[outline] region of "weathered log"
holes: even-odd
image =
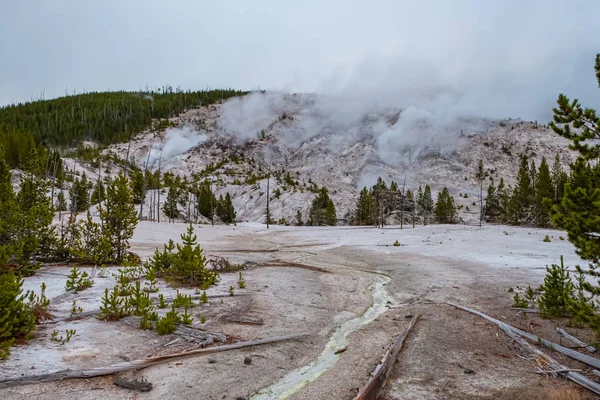
[[[599,384],[576,372],[574,372],[565,366],[561,365],[555,360],[538,349],[526,342],[521,336],[529,337],[529,336],[537,338],[535,335],[532,335],[513,327],[503,322],[493,318],[481,312],[452,303],[448,302],[446,303],[457,308],[479,316],[497,325],[514,340],[525,349],[537,356],[536,360],[541,369],[542,365],[549,368],[548,372],[565,377],[570,380],[588,389],[596,394],[600,395],[600,384]],[[562,347],[563,346],[555,345],[554,346]],[[528,335],[521,335],[525,333]],[[555,347],[553,349],[558,351]]]
[[[595,368],[600,369],[600,360],[590,356],[549,341],[530,333],[514,327],[505,323],[504,323],[519,335],[525,337],[533,342],[541,344],[550,349],[561,353]],[[495,321],[501,322],[490,317],[482,313],[469,309],[469,312],[477,313],[482,317],[490,321],[495,323]],[[449,305],[468,311],[467,308],[448,302]]]
[[[263,339],[259,339],[208,348],[197,349],[182,353],[153,357],[114,364],[106,367],[100,367],[83,370],[65,370],[53,373],[29,376],[25,376],[13,379],[0,380],[0,389],[52,381],[59,381],[65,379],[82,379],[109,375],[120,372],[145,368],[170,361],[199,355],[208,354],[254,346],[301,338],[307,335],[306,333],[274,337]]]
[[[520,311],[526,313],[540,313],[540,310],[538,309],[523,308],[517,307],[511,307],[511,310]]]
[[[582,347],[591,352],[595,352],[596,350],[593,346],[589,345],[577,338],[573,336],[568,333],[563,329],[558,327],[556,327],[557,332],[562,336],[576,345],[580,347]]]
[[[149,392],[152,388],[152,383],[148,382],[144,379],[131,381],[124,378],[115,378],[113,383],[117,386],[128,389],[130,389],[142,392]]]
[[[364,387],[359,392],[355,398],[355,400],[376,400],[380,395],[386,384],[390,373],[396,361],[398,354],[402,348],[406,338],[420,317],[420,314],[416,314],[411,320],[407,327],[396,339],[384,356],[382,360],[373,371],[372,376]]]

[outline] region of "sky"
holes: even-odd
[[[593,58],[600,50],[600,2],[596,0],[531,0],[527,1],[437,0],[405,1],[311,0],[299,1],[269,0],[186,0],[101,0],[6,0],[0,2],[0,105],[85,91],[135,90],[166,85],[188,89],[220,88],[255,89],[332,94],[365,102],[396,106],[452,103],[453,112],[492,117],[519,117],[547,122],[558,93],[580,98],[587,105],[600,107],[600,92],[593,73]]]

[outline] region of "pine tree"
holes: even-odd
[[[106,198],[99,210],[103,228],[103,234],[109,241],[111,246],[112,252],[111,256],[116,262],[120,262],[124,260],[127,250],[130,246],[128,241],[132,236],[138,221],[137,216],[133,202],[133,197],[126,178],[121,172],[118,177],[107,186]]]
[[[558,107],[554,108],[554,121],[550,123],[551,128],[559,135],[572,141],[570,148],[578,152],[578,156],[575,162],[570,165],[571,173],[571,180],[564,185],[564,196],[558,198],[561,202],[553,207],[551,213],[552,220],[555,225],[567,231],[569,240],[576,247],[576,253],[583,259],[590,262],[588,272],[592,277],[600,278],[600,210],[600,168],[598,162],[600,158],[600,119],[597,115],[595,110],[588,108],[584,109],[577,100],[570,101],[565,95],[560,94],[557,101]],[[600,54],[597,54],[595,68],[599,86],[600,84]],[[590,288],[595,295],[600,294],[600,283]]]
[[[81,179],[77,178],[73,182],[70,193],[71,203],[70,209],[72,213],[80,212],[84,211],[88,209],[90,205],[90,198],[91,182],[87,178],[85,173],[83,173]]]
[[[500,213],[501,222],[509,222],[509,210],[510,200],[509,191],[511,190],[506,188],[503,178],[501,178],[499,184],[497,188],[499,209]]]
[[[165,214],[170,220],[177,219],[180,214],[178,207],[178,200],[180,196],[179,190],[174,185],[169,188],[168,195],[163,207],[163,210]]]
[[[499,217],[501,213],[500,205],[500,201],[496,187],[492,181],[488,187],[487,192],[485,206],[485,216],[491,221],[496,221]]]
[[[326,187],[322,187],[312,203],[309,212],[309,219],[308,224],[314,226],[328,225],[331,226],[336,225],[337,221],[337,217],[335,207],[332,200],[329,197],[328,192]]]
[[[8,165],[5,160],[2,147],[0,147],[0,275],[4,271],[13,253],[12,247],[14,234],[17,224],[16,219],[18,215],[12,183],[12,176]]]
[[[431,190],[429,186],[430,185],[426,185],[423,193],[421,207],[423,214],[423,224],[426,225],[429,223],[429,217],[433,211],[434,207],[434,203],[432,197]]]
[[[105,197],[105,190],[104,183],[100,179],[94,188],[92,192],[91,199],[91,204],[94,205],[99,204]]]
[[[205,288],[217,282],[219,276],[217,272],[208,269],[205,264],[206,259],[201,248],[197,243],[197,237],[194,233],[194,227],[190,224],[185,234],[181,234],[182,244],[176,244],[177,251],[173,260],[172,273],[176,276],[183,282]]]
[[[456,209],[453,196],[450,195],[447,188],[445,186],[442,191],[438,193],[437,200],[435,206],[435,214],[436,218],[439,223],[453,223],[456,215]]]
[[[300,209],[298,209],[296,215],[296,225],[298,226],[302,226],[304,223],[302,217],[302,213]]]
[[[22,288],[23,280],[15,276],[11,270],[5,273],[0,272],[0,359],[7,359],[10,353],[9,350],[15,339],[26,339],[28,335],[35,327],[35,317],[24,301],[26,296],[22,292]],[[0,157],[0,164],[5,163],[4,159]]]
[[[553,192],[553,200],[554,204],[559,203],[563,196],[564,190],[564,185],[567,181],[567,176],[564,172],[561,165],[559,153],[557,151],[554,161],[551,172],[551,178],[554,191]]]
[[[483,183],[486,177],[484,170],[483,162],[480,158],[478,165],[475,176],[476,181],[478,181],[480,190],[479,203],[479,225],[481,228],[484,215],[483,204]]]
[[[58,193],[57,198],[56,206],[55,207],[57,211],[65,211],[67,210],[67,206],[64,194],[62,190]]]
[[[563,258],[561,255],[560,265],[553,264],[551,267],[546,267],[547,274],[544,280],[544,284],[540,287],[541,295],[538,301],[539,306],[541,311],[544,316],[553,317],[561,317],[567,312],[567,308],[573,298],[573,285],[571,281],[569,273],[564,265]]]
[[[549,168],[545,158],[542,158],[537,176],[535,195],[534,209],[536,217],[535,224],[538,226],[546,227],[550,225],[548,201],[551,203],[554,195],[554,190]]]

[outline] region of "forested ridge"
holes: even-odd
[[[182,91],[166,87],[157,91],[133,92],[120,91],[116,92],[93,92],[62,97],[49,100],[42,100],[0,107],[0,144],[6,151],[6,160],[11,168],[21,167],[34,146],[55,147],[74,147],[83,140],[89,140],[105,145],[128,140],[131,134],[136,134],[151,126],[152,120],[174,117],[186,109],[197,106],[212,104],[220,100],[246,94],[246,92],[232,90]]]

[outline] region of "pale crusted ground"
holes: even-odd
[[[221,254],[237,262],[249,260],[263,264],[244,273],[250,295],[223,299],[224,303],[194,309],[194,316],[207,315],[206,329],[248,339],[305,331],[312,335],[305,339],[218,354],[215,363],[208,363],[208,357],[196,357],[149,368],[126,376],[145,377],[155,385],[151,392],[138,394],[113,386],[111,377],[35,385],[0,391],[0,395],[13,399],[137,398],[220,399],[247,398],[253,393],[276,382],[291,370],[311,363],[322,351],[332,332],[344,322],[361,315],[372,303],[371,293],[365,290],[373,280],[372,271],[392,277],[387,289],[398,307],[390,309],[370,324],[350,334],[347,349],[332,367],[315,381],[292,395],[292,399],[352,399],[358,388],[364,384],[394,336],[406,326],[408,316],[420,311],[424,316],[409,338],[390,379],[385,398],[435,399],[530,398],[543,392],[540,385],[552,388],[572,384],[532,374],[534,363],[516,356],[520,351],[503,332],[481,319],[446,305],[445,300],[472,306],[525,328],[531,323],[509,311],[512,300],[507,288],[542,283],[545,264],[556,262],[562,253],[570,266],[578,261],[569,242],[557,239],[562,233],[555,231],[489,226],[482,229],[462,226],[430,226],[404,230],[363,228],[272,228],[268,232],[260,224],[235,227],[197,228],[199,240],[209,255]],[[72,323],[79,335],[64,347],[51,343],[47,337],[54,327],[46,328],[29,345],[15,348],[10,360],[1,364],[2,376],[38,373],[67,368],[93,367],[183,349],[179,343],[166,350],[162,345],[172,340],[171,336],[163,337],[120,323],[110,324],[91,320]],[[137,228],[132,249],[145,257],[170,237],[174,239],[186,228],[183,224],[153,224],[144,222]],[[53,280],[51,297],[60,291],[65,277],[52,274],[53,268],[26,282],[28,287]],[[251,315],[265,320],[262,326],[243,325],[223,322],[220,317],[233,314]],[[226,274],[223,284],[211,290],[218,293],[237,277]],[[82,300],[82,304],[93,307],[91,289]],[[553,237],[551,244],[541,242],[546,233]],[[253,357],[250,366],[242,362],[247,355]],[[390,246],[397,239],[403,244],[399,247]],[[553,325],[541,332],[551,335]],[[547,322],[538,321],[536,326],[543,328]],[[329,272],[307,269],[315,266]]]

